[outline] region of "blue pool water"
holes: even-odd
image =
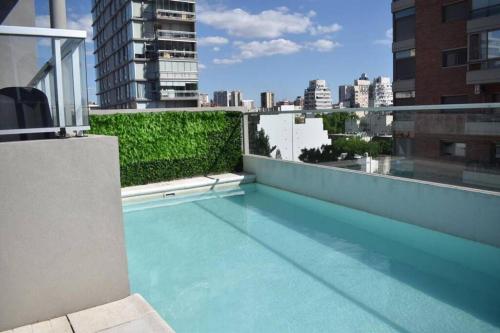
[[[479,244],[392,220],[253,183],[238,189],[124,205],[125,225],[130,277],[132,291],[142,294],[178,333],[193,332],[423,332],[447,333],[500,332],[500,249]]]

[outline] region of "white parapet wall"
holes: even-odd
[[[53,318],[127,297],[129,293],[129,286],[122,214],[117,139],[113,137],[93,136],[95,137],[0,143],[0,331]]]
[[[244,155],[244,171],[257,175],[257,182],[285,190],[331,202],[442,232],[491,245],[500,247],[500,193],[470,189],[447,185],[380,175],[368,174],[356,171],[273,159],[259,156]]]

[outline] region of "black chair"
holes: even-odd
[[[49,102],[45,93],[35,88],[27,87],[9,87],[0,89],[0,130],[39,128],[46,128],[55,127],[53,119],[51,114]],[[55,133],[37,133],[35,134],[0,135],[0,142],[4,141],[34,140],[55,138]]]

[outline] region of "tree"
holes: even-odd
[[[341,155],[342,154],[346,154],[345,159],[350,160],[354,159],[355,155],[363,155],[366,153],[373,157],[377,157],[382,151],[383,147],[377,142],[367,142],[357,137],[352,138],[341,138],[334,141],[332,145],[324,145],[318,149],[303,149],[302,153],[299,157],[300,160],[306,163],[318,163],[338,161]]]
[[[324,129],[328,131],[329,134],[345,133],[345,124],[346,120],[354,120],[359,118],[353,113],[341,112],[333,112],[335,113],[325,114],[322,115],[323,121]]]
[[[268,135],[266,135],[264,129],[260,129],[262,130],[256,132],[251,149],[251,154],[262,156],[271,157],[271,153],[276,149],[276,145],[272,148],[271,148]]]

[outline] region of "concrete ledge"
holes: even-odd
[[[344,169],[277,160],[251,155],[244,155],[244,171],[254,173],[260,183],[360,210],[464,238],[495,246],[500,248],[500,193],[395,177],[370,174]]]
[[[167,194],[176,193],[199,192],[204,192],[216,188],[224,186],[237,186],[242,184],[255,182],[255,175],[247,174],[233,174],[229,173],[225,174],[203,177],[197,177],[172,181],[125,188],[122,189],[122,199],[129,202],[135,200],[151,199],[163,197]]]

